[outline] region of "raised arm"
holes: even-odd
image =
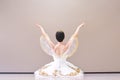
[[[39,27],[42,33],[42,35],[43,35],[47,37],[48,35],[47,34],[41,25],[37,24],[35,25],[38,27]]]
[[[82,23],[82,24],[78,26],[74,33],[71,37],[66,45],[66,48],[68,48],[72,42],[74,38],[78,36],[79,29],[84,26],[84,23]]]
[[[78,26],[76,30],[72,36],[72,37],[76,37],[78,34],[80,28],[84,26],[84,23],[82,23],[82,24]]]
[[[68,57],[72,56],[74,52],[75,52],[78,47],[78,39],[77,38],[79,30],[84,24],[83,22],[82,24],[78,26],[74,33],[69,40],[65,46],[65,50],[66,50],[64,54],[64,55]]]
[[[35,25],[38,27],[39,27],[42,33],[42,34],[47,40],[51,46],[53,49],[55,45],[54,44],[50,39],[49,37],[41,25],[37,24]]]

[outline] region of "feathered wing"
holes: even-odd
[[[43,35],[40,37],[40,45],[44,52],[47,53],[47,54],[52,56],[55,53],[50,43],[49,43],[48,39],[46,39],[46,37],[44,37]],[[48,37],[48,38],[50,38]],[[50,39],[49,40],[50,40]]]
[[[75,37],[69,40],[70,43],[67,49],[64,54],[64,56],[69,57],[70,57],[74,54],[78,47],[78,37]]]

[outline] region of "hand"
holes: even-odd
[[[42,26],[38,24],[35,25],[38,27],[39,27],[43,35],[45,35],[46,34]]]
[[[34,24],[41,29],[42,29],[42,26],[38,24]]]
[[[83,27],[85,23],[84,22],[78,26],[78,30],[80,27]]]
[[[84,26],[84,23],[83,23],[79,25],[76,30],[74,34],[72,35],[77,36],[80,28]]]

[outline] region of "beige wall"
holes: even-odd
[[[41,49],[39,45],[39,38],[41,34],[40,33],[39,29],[35,27],[35,23],[38,23],[42,25],[50,36],[52,40],[56,43],[55,37],[54,36],[56,31],[58,30],[62,30],[66,33],[66,37],[65,42],[66,42],[74,31],[75,31],[76,27],[84,21],[86,23],[85,27],[81,28],[80,32],[79,33],[79,47],[76,53],[69,59],[68,60],[82,69],[87,72],[99,72],[116,71],[120,71],[120,0],[0,0],[0,72],[32,72],[36,70],[45,64],[51,62],[52,58],[44,53]]]

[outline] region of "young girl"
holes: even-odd
[[[39,76],[75,76],[79,75],[79,76],[83,75],[83,73],[81,69],[80,69],[76,66],[75,66],[71,63],[65,60],[69,57],[72,56],[76,49],[77,49],[78,45],[78,35],[79,29],[85,24],[83,23],[80,25],[79,25],[74,33],[66,44],[63,44],[63,41],[65,37],[65,35],[63,31],[57,31],[56,34],[57,44],[55,44],[51,41],[49,37],[45,31],[42,26],[37,24],[37,25],[40,29],[42,33],[42,34],[40,38],[40,43],[42,48],[45,52],[51,56],[52,56],[54,61],[53,61],[48,64],[47,64],[40,69],[35,72],[36,75]]]

